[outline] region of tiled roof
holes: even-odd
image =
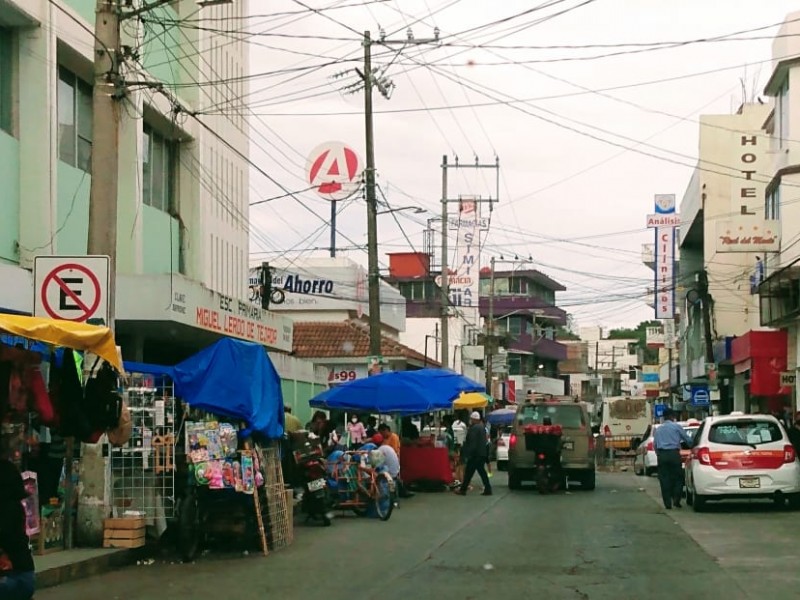
[[[369,328],[362,324],[351,320],[342,322],[298,322],[294,323],[293,354],[299,358],[366,358],[370,356],[369,345]],[[424,363],[426,359],[424,355],[386,336],[382,336],[381,353],[384,358],[396,358],[400,357]],[[439,366],[439,363],[429,356],[426,363],[431,366]]]

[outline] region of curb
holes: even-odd
[[[38,590],[56,586],[108,572],[132,564],[143,555],[144,547],[134,549],[123,549],[100,556],[90,558],[36,572],[36,589]]]

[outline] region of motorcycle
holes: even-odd
[[[559,425],[536,425],[527,427],[525,431],[526,437],[530,435],[531,445],[536,453],[535,466],[537,491],[541,494],[555,493],[561,487],[564,480],[564,476],[561,467],[561,442],[562,430]]]
[[[297,469],[297,475],[303,490],[301,504],[301,509],[309,520],[313,519],[321,521],[326,527],[331,525],[331,517],[326,463],[320,446],[307,443],[300,448],[293,451],[293,455]]]

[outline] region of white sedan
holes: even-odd
[[[771,415],[745,415],[741,413],[733,413],[729,415],[707,418],[697,433],[685,471],[688,503],[698,512],[703,510],[709,500],[721,500],[735,498],[762,498],[771,499],[777,504],[782,505],[788,501],[791,507],[800,507],[800,466],[794,449],[783,426]]]

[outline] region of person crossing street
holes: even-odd
[[[465,496],[473,475],[477,472],[481,479],[485,490],[481,495],[488,496],[492,495],[491,483],[485,468],[488,456],[488,438],[485,427],[481,422],[481,415],[477,412],[473,412],[470,416],[471,424],[467,432],[461,451],[462,462],[466,464],[464,478],[456,493]]]

